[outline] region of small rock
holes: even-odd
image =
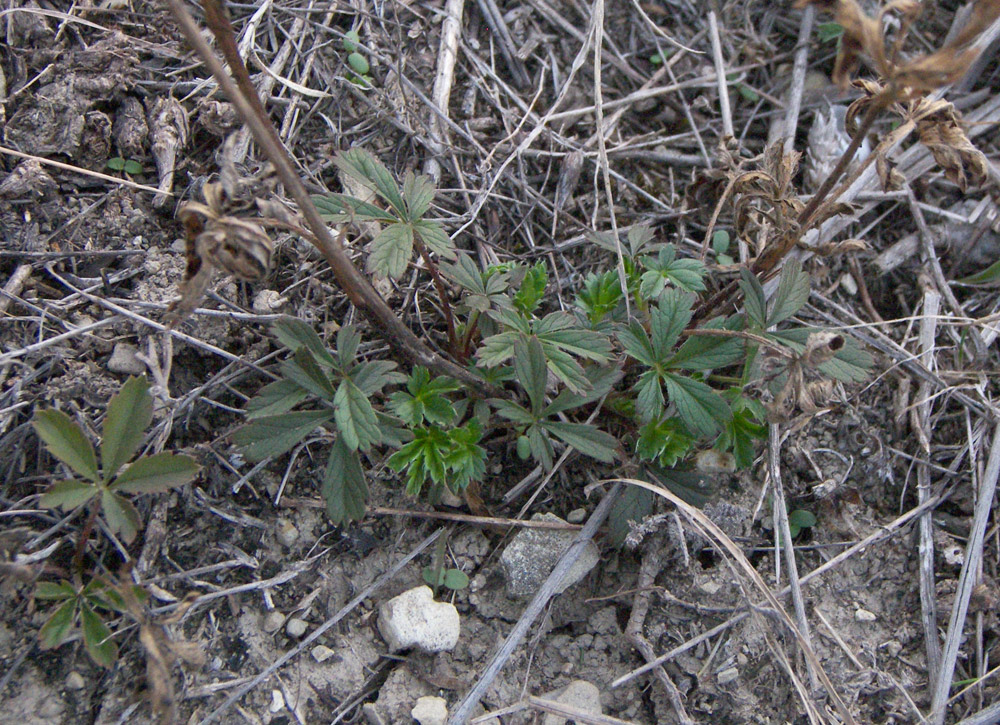
[[[286,632],[288,636],[296,639],[302,637],[308,629],[308,623],[301,619],[296,617],[294,617],[289,619],[286,625]]]
[[[525,529],[516,534],[499,558],[506,578],[506,593],[512,599],[526,598],[533,595],[547,578],[560,558],[576,538],[576,531],[549,529]],[[560,593],[586,576],[599,562],[599,550],[592,541],[588,541],[586,546],[565,577],[556,593]],[[558,516],[548,513],[543,515],[534,514],[531,519],[564,523]]]
[[[66,678],[65,685],[68,690],[82,690],[85,686],[85,681],[81,674],[76,671],[71,671]]]
[[[299,533],[297,529],[291,522],[286,519],[279,519],[277,526],[277,539],[285,548],[291,548],[295,543],[299,537]]]
[[[587,516],[587,512],[586,509],[581,507],[574,510],[568,513],[566,519],[568,523],[575,524],[580,524],[584,522]]]
[[[420,586],[403,593],[383,604],[379,607],[378,627],[392,652],[416,647],[428,653],[448,651],[456,646],[460,632],[460,622],[457,610],[452,604],[435,602],[430,587]]]
[[[466,504],[461,497],[457,495],[446,485],[442,487],[440,499],[440,504],[452,508],[460,508]]]
[[[146,366],[137,356],[138,350],[135,346],[124,343],[117,343],[114,348],[107,364],[109,371],[120,374],[141,375],[146,372]]]
[[[334,650],[324,645],[319,645],[311,650],[311,655],[316,662],[321,663],[328,660],[336,654]]]
[[[266,615],[262,624],[262,629],[268,633],[273,633],[279,630],[285,622],[285,615],[279,611],[273,610]]]
[[[447,721],[448,713],[446,700],[442,698],[433,696],[425,696],[419,698],[411,711],[411,716],[421,725],[444,725]]]
[[[584,713],[598,716],[603,715],[603,709],[598,688],[590,682],[583,680],[574,680],[559,694],[553,698],[556,702],[574,707]],[[549,713],[544,716],[542,725],[565,725],[568,719]]]
[[[269,711],[274,714],[279,712],[285,708],[285,701],[282,693],[278,690],[272,690],[272,698],[269,707]]]
[[[365,703],[362,707],[362,712],[368,724],[369,725],[386,725],[385,721],[381,717],[374,703]]]
[[[255,297],[252,303],[252,307],[253,311],[259,314],[265,314],[272,313],[280,308],[288,302],[288,299],[283,297],[277,292],[273,290],[265,290],[260,291]]]
[[[872,622],[876,621],[877,617],[875,614],[865,609],[860,608],[855,611],[855,619],[860,622]]]
[[[739,678],[739,670],[735,667],[730,667],[720,671],[717,675],[717,681],[719,685],[724,685],[732,682]]]

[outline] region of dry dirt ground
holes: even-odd
[[[605,260],[585,232],[612,228],[600,169],[593,51],[581,54],[594,12],[604,12],[600,86],[617,226],[651,222],[658,238],[697,255],[711,225],[732,229],[733,209],[695,194],[696,174],[717,161],[716,146],[728,119],[743,158],[760,154],[794,102],[802,102],[793,146],[806,151],[813,118],[843,99],[829,81],[838,44],[813,25],[802,75],[793,71],[803,13],[782,2],[549,2],[545,0],[451,3],[463,7],[447,124],[431,108],[446,9],[443,2],[261,0],[229,7],[245,56],[273,120],[312,192],[340,189],[333,153],[361,144],[399,176],[437,158],[441,180],[434,214],[485,260],[546,261],[564,296],[545,305],[569,304],[583,274]],[[773,466],[778,464],[787,508],[811,511],[819,521],[794,540],[799,577],[846,553],[800,592],[811,648],[836,693],[858,723],[916,723],[929,716],[936,678],[927,658],[927,637],[958,644],[945,718],[955,723],[1000,700],[996,581],[1000,535],[977,488],[996,481],[997,297],[991,290],[952,286],[929,342],[921,339],[928,288],[978,271],[997,258],[996,210],[985,187],[961,191],[911,137],[891,153],[914,196],[869,185],[830,241],[855,237],[867,244],[826,256],[805,254],[814,292],[801,319],[855,334],[877,360],[867,383],[837,388],[827,404],[780,427],[780,452],[737,474],[706,475],[704,511],[738,546],[759,577],[776,593],[788,584],[787,565],[775,562]],[[151,723],[147,653],[134,618],[110,618],[121,656],[110,670],[94,665],[78,637],[50,652],[36,645],[49,605],[32,597],[37,583],[66,576],[84,517],[38,509],[38,496],[59,474],[29,425],[36,409],[57,406],[94,432],[109,399],[140,361],[121,345],[155,356],[164,352],[157,326],[186,268],[176,204],[218,169],[217,150],[242,124],[177,30],[163,2],[6,0],[0,56],[4,156],[0,162],[0,565],[0,719],[9,723]],[[441,655],[389,655],[374,623],[379,603],[421,583],[430,548],[375,590],[368,586],[443,525],[439,520],[376,512],[352,526],[333,527],[323,513],[318,487],[322,463],[309,448],[253,470],[228,440],[279,351],[267,328],[278,314],[296,315],[324,333],[353,319],[366,329],[366,354],[385,353],[311,248],[292,233],[276,232],[273,269],[251,285],[220,276],[173,344],[169,410],[159,410],[147,441],[187,452],[204,467],[194,483],[170,494],[137,498],[145,528],[127,548],[95,530],[87,560],[104,575],[132,577],[151,593],[143,620],[163,626],[164,641],[190,642],[202,662],[169,667],[177,722],[304,723],[372,721],[406,722],[418,696],[441,695],[453,708],[468,692],[525,609],[506,596],[498,558],[510,536],[501,528],[449,523],[448,561],[469,575],[470,587],[448,595],[463,619],[458,647]],[[584,679],[598,686],[605,714],[632,723],[679,723],[676,701],[696,723],[844,722],[798,641],[733,560],[666,508],[637,548],[616,549],[600,531],[601,564],[579,584],[552,600],[481,698],[485,713]],[[971,119],[973,143],[997,163],[1000,73],[993,58],[946,94]],[[634,471],[569,459],[522,515],[595,508],[582,489],[597,479]],[[507,503],[503,496],[531,472],[508,444],[493,445],[481,498],[494,515],[514,519],[536,485]],[[407,283],[383,292],[406,323],[437,345],[442,325],[427,288]],[[920,50],[941,46],[961,2],[928,2],[913,32]],[[376,467],[370,504],[402,511],[427,511],[385,467]],[[302,640],[288,634],[286,619],[302,619],[310,633],[367,591],[345,617],[258,684],[253,679]],[[373,81],[362,89],[346,64],[342,37],[357,28]],[[957,626],[950,621],[964,563],[971,560],[973,595]],[[689,643],[652,672],[611,684],[646,662],[636,633],[655,657]],[[257,147],[244,139],[236,160],[250,174],[262,165]],[[913,510],[925,499],[933,503],[930,525],[922,538]],[[530,708],[499,717],[503,723],[541,722],[544,714]],[[920,543],[930,572],[930,602],[921,600]],[[720,56],[713,60],[709,10],[716,11]],[[717,66],[729,77],[727,108],[718,96]],[[107,167],[113,157],[138,163],[133,174]],[[925,623],[929,603],[936,605],[936,626]],[[539,123],[558,100],[558,115]],[[891,131],[888,117],[872,136]],[[795,618],[791,597],[779,602]]]

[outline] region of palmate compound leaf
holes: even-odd
[[[232,439],[249,461],[261,461],[271,457],[280,455],[289,450],[319,426],[333,418],[334,414],[332,410],[292,412],[258,418],[233,433]]]
[[[454,260],[457,255],[453,242],[439,222],[425,219],[414,220],[411,224],[414,233],[427,248],[432,252],[445,259]]]
[[[277,338],[279,342],[293,352],[304,347],[312,354],[319,363],[327,367],[335,367],[335,361],[326,349],[322,341],[310,325],[299,319],[288,317],[280,320],[270,327],[272,334]]]
[[[407,471],[407,494],[418,495],[425,482],[429,479],[436,484],[444,484],[447,467],[446,456],[452,446],[446,432],[435,426],[429,428],[417,427],[413,432],[415,437],[387,460],[387,465],[396,472]]]
[[[749,326],[754,329],[761,330],[765,328],[766,316],[766,296],[763,288],[759,281],[749,270],[742,268],[740,272],[741,278],[739,282],[740,289],[743,293]]]
[[[416,220],[422,217],[429,209],[436,192],[434,183],[428,175],[416,175],[411,171],[406,171],[402,187],[402,195],[405,201],[409,220]]]
[[[546,362],[541,344],[537,337],[531,336],[526,339],[522,338],[515,342],[514,363],[515,377],[518,382],[527,393],[532,411],[540,411],[544,405],[544,399],[547,380],[547,373]]]
[[[678,289],[689,292],[699,292],[707,289],[703,280],[706,270],[705,263],[695,259],[676,259],[676,248],[668,243],[660,251],[656,258],[646,257],[641,260],[648,271],[642,274],[639,291],[642,299],[655,299],[661,295],[668,283]]]
[[[371,245],[371,252],[366,266],[369,272],[394,279],[401,277],[410,261],[413,249],[413,229],[408,223],[396,223],[387,226],[376,236]]]
[[[115,396],[111,398],[106,413],[101,444],[102,473],[105,481],[109,481],[137,451],[145,435],[145,431],[152,419],[153,403],[148,383],[143,377],[130,377]]]
[[[730,419],[731,411],[727,402],[706,384],[680,375],[668,374],[663,378],[668,399],[674,404],[681,419],[691,432],[704,436],[712,436]]]
[[[321,485],[321,493],[325,501],[327,514],[334,525],[341,525],[349,520],[360,520],[364,516],[369,493],[365,477],[357,451],[352,451],[342,442],[342,437],[338,436],[331,449]]]
[[[142,458],[129,465],[114,481],[111,486],[112,490],[124,493],[140,494],[145,493],[162,493],[183,485],[194,479],[200,469],[198,463],[189,456],[167,452],[163,452]]]
[[[335,393],[332,382],[326,372],[320,367],[311,351],[304,347],[296,350],[292,358],[281,362],[279,368],[283,377],[314,396],[326,400],[331,400]]]
[[[385,223],[390,223],[398,221],[396,217],[374,205],[347,195],[338,194],[314,195],[312,200],[323,219],[334,222],[373,221]]]
[[[743,358],[743,342],[742,338],[705,335],[700,335],[696,332],[686,340],[667,363],[667,368],[678,368],[695,371],[707,370],[724,367]],[[702,325],[699,329],[706,330],[732,330],[738,327],[739,320],[735,318],[730,322],[717,318]]]
[[[452,429],[448,434],[450,441],[451,447],[446,456],[445,461],[451,474],[450,488],[454,491],[459,491],[465,488],[473,481],[479,481],[483,479],[486,471],[485,466],[486,452],[479,444],[482,437],[482,429],[476,420],[472,419],[462,426]]]
[[[396,391],[389,397],[389,405],[393,412],[407,425],[414,426],[423,424],[425,419],[432,424],[443,425],[450,424],[456,417],[455,407],[445,394],[459,390],[459,385],[452,379],[445,377],[431,378],[429,371],[424,366],[416,366],[406,382],[406,391]]]
[[[96,455],[92,445],[83,432],[66,414],[56,410],[50,409],[36,412],[33,421],[33,427],[49,452],[72,469],[76,473],[94,482],[99,481]]]

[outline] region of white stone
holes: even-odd
[[[596,686],[586,680],[573,680],[558,696],[545,698],[555,700],[556,702],[574,707],[584,713],[598,716],[603,715],[603,709],[600,698],[600,692]],[[542,720],[542,725],[565,725],[568,721],[567,719],[551,713],[547,713]]]
[[[513,599],[527,598],[533,595],[547,578],[560,558],[575,540],[578,532],[570,530],[525,528],[516,534],[501,555],[500,560],[505,575],[507,595]],[[589,540],[555,592],[560,593],[585,577],[599,562],[599,549]],[[567,523],[549,512],[543,515],[533,514],[532,520]]]
[[[286,632],[288,636],[296,639],[302,637],[308,629],[308,623],[299,618],[294,617],[289,619],[286,625]]]
[[[255,297],[252,303],[252,307],[253,311],[259,314],[267,314],[279,309],[288,302],[288,299],[283,297],[276,291],[264,289],[260,291]]]
[[[311,650],[311,655],[316,662],[321,663],[328,660],[336,654],[334,650],[324,645],[318,645]]]
[[[285,708],[285,701],[282,693],[278,690],[272,690],[271,696],[272,696],[271,702],[269,706],[269,711],[273,714],[277,713]]]
[[[568,523],[575,524],[582,524],[587,517],[587,513],[586,509],[581,507],[569,512],[566,519]]]
[[[146,368],[145,364],[137,357],[138,350],[135,346],[120,342],[115,345],[107,364],[109,371],[120,374],[137,375],[145,374]]]
[[[855,619],[860,622],[871,622],[876,621],[877,617],[875,614],[865,609],[859,608],[855,613]]]
[[[279,611],[275,610],[270,612],[266,615],[262,624],[262,629],[268,633],[273,633],[280,629],[285,622],[285,615]]]
[[[286,519],[279,519],[277,526],[277,538],[280,543],[287,548],[291,548],[298,539],[299,533],[297,529],[291,522]]]
[[[67,675],[65,683],[66,688],[70,690],[82,690],[85,686],[85,681],[81,674],[74,670]]]
[[[444,725],[447,721],[448,713],[446,700],[442,698],[433,696],[424,696],[419,698],[411,711],[411,716],[421,725]]]
[[[392,653],[414,647],[429,653],[448,651],[456,646],[460,632],[460,620],[457,610],[452,604],[435,602],[430,587],[422,586],[410,590],[386,602],[379,608],[378,626]]]

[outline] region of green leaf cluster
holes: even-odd
[[[119,592],[95,578],[82,587],[77,587],[67,581],[53,582],[41,582],[36,586],[35,599],[54,602],[54,608],[45,621],[38,634],[40,649],[45,650],[57,648],[67,641],[79,625],[87,654],[100,666],[110,668],[118,659],[118,649],[110,629],[102,618],[101,611],[126,612],[126,604]],[[135,599],[142,601],[148,598],[146,591],[137,586],[132,586]]]
[[[201,467],[189,456],[167,452],[142,457],[126,466],[141,445],[152,418],[153,404],[146,378],[131,377],[109,403],[103,425],[100,449],[100,468],[94,447],[81,428],[63,412],[52,409],[37,411],[32,424],[48,451],[80,477],[63,479],[53,484],[41,498],[40,505],[45,508],[61,508],[68,511],[89,503],[99,506],[110,530],[130,544],[141,526],[139,512],[123,494],[160,493],[185,484],[196,476]]]
[[[412,257],[415,243],[419,242],[428,250],[445,259],[452,260],[456,258],[454,244],[439,222],[423,218],[429,209],[436,192],[433,182],[428,176],[406,173],[402,185],[398,185],[388,169],[371,153],[361,148],[354,148],[336,155],[334,162],[338,169],[372,192],[385,204],[386,209],[341,193],[313,197],[313,201],[324,218],[333,222],[374,222],[383,226],[372,241],[367,266],[369,272],[394,279],[402,277]]]
[[[329,516],[336,523],[363,517],[368,491],[359,455],[381,444],[398,445],[412,436],[400,426],[400,421],[375,410],[371,400],[388,386],[404,382],[407,377],[395,371],[396,363],[385,360],[363,361],[356,357],[361,337],[353,326],[345,326],[338,331],[334,350],[327,350],[318,335],[305,323],[297,319],[284,319],[273,325],[272,333],[293,354],[278,367],[282,378],[263,388],[247,405],[249,423],[235,432],[233,440],[250,460],[259,461],[285,453],[319,428],[333,424],[335,438],[321,484]],[[307,401],[307,408],[292,410]]]

